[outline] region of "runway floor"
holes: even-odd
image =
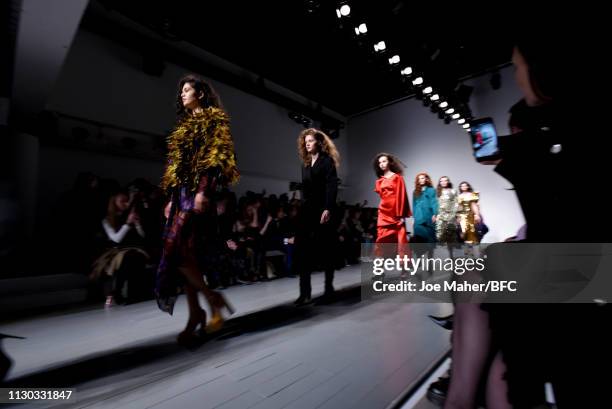
[[[185,324],[187,312],[184,297],[180,298],[172,317],[159,311],[153,301],[104,310],[104,308],[50,315],[0,325],[0,332],[28,337],[24,340],[4,340],[5,351],[14,361],[6,386],[37,387],[76,387],[76,402],[60,405],[67,408],[266,408],[386,408],[411,386],[416,384],[449,350],[449,334],[429,322],[426,314],[444,314],[451,310],[446,304],[413,304],[361,301],[359,287],[360,267],[352,266],[337,272],[335,284],[340,293],[336,303],[296,308],[290,304],[297,297],[298,279],[286,278],[247,286],[233,287],[223,291],[237,309],[237,313],[218,334],[190,349],[177,345],[175,337]],[[323,288],[323,274],[314,274],[313,293],[320,294]],[[46,406],[22,404],[21,408]]]

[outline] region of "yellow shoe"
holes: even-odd
[[[215,312],[217,313],[213,313],[213,315],[210,321],[206,327],[206,332],[209,334],[219,331],[223,326],[225,321],[220,312]]]

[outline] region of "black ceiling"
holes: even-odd
[[[346,116],[353,115],[415,93],[410,81],[403,82],[398,70],[409,64],[438,92],[451,102],[458,97],[454,91],[460,79],[488,71],[508,63],[510,58],[508,43],[494,28],[457,19],[454,25],[435,26],[439,14],[422,14],[410,3],[399,0],[358,0],[346,2],[352,7],[349,18],[338,19],[335,11],[338,2],[321,0],[249,1],[164,1],[156,2],[97,0],[102,4],[166,35],[187,41],[285,87]],[[386,41],[387,51],[384,55],[374,55],[373,44],[381,40]],[[368,34],[359,38],[354,35],[354,27],[363,22],[368,25]],[[386,60],[393,54],[401,55],[399,67],[392,69]]]

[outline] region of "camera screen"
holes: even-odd
[[[497,135],[493,122],[484,122],[482,123],[473,125],[471,130],[472,144],[476,158],[483,158],[496,155],[498,152]]]

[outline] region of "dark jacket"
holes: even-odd
[[[500,145],[502,161],[494,170],[513,185],[527,224],[527,241],[532,242],[567,242],[584,241],[569,220],[576,221],[572,215],[580,204],[575,202],[575,198],[572,192],[579,182],[575,179],[580,170],[576,166],[581,159],[572,142],[565,137],[566,133],[558,130],[552,105],[536,108],[527,108],[528,112],[523,116],[522,132],[500,138]]]
[[[302,167],[302,188],[304,204],[304,210],[310,214],[320,214],[325,210],[334,210],[336,206],[337,193],[339,181],[336,168],[332,158],[328,154],[321,153],[313,166],[308,165]]]

